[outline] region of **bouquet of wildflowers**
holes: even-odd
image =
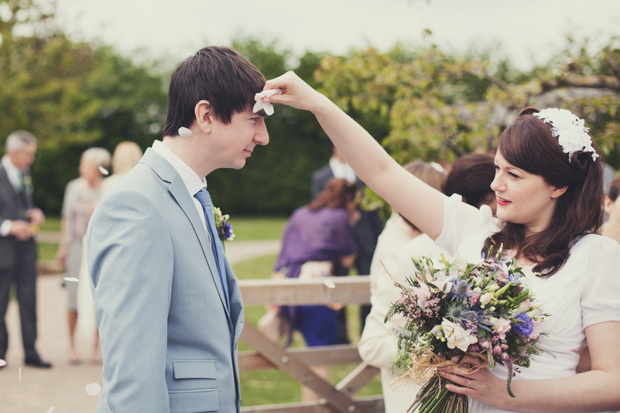
[[[497,362],[508,368],[507,392],[513,397],[511,381],[519,367],[529,367],[531,356],[542,351],[537,345],[543,314],[535,303],[533,295],[525,285],[522,271],[514,260],[506,262],[501,258],[501,250],[493,257],[492,249],[478,264],[466,263],[458,259],[450,261],[440,260],[437,267],[430,258],[412,259],[416,270],[414,275],[406,278],[408,285],[396,284],[401,290],[401,297],[391,307],[386,317],[386,322],[396,314],[406,317],[405,327],[397,331],[398,341],[398,355],[394,363],[395,370],[405,371],[404,377],[413,378],[418,384],[423,385],[409,411],[418,409],[420,413],[449,412],[468,412],[468,396],[449,392],[445,387],[447,380],[440,377],[438,371],[449,366],[455,366],[463,372],[474,372],[470,366],[451,361],[458,357],[459,362],[466,354],[488,360],[491,370]]]

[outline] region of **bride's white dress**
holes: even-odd
[[[576,374],[576,369],[579,359],[579,351],[586,345],[584,328],[597,323],[611,321],[620,321],[620,245],[614,240],[597,234],[589,234],[578,240],[570,249],[570,256],[564,266],[553,276],[544,278],[534,276],[530,268],[523,268],[530,290],[535,292],[537,302],[542,304],[544,312],[550,314],[542,324],[542,331],[547,334],[539,339],[540,346],[545,352],[532,358],[531,366],[516,375],[515,380],[559,378]],[[479,210],[461,202],[459,195],[448,198],[445,204],[443,231],[435,242],[450,254],[460,256],[469,262],[479,260],[485,239],[499,229],[499,221],[492,217],[490,209],[484,206]],[[505,412],[472,400],[470,404],[470,412]],[[502,366],[496,366],[492,373],[503,379],[507,379],[507,370]]]

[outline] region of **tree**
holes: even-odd
[[[144,148],[161,135],[166,101],[162,78],[157,72],[157,66],[136,65],[129,59],[121,56],[110,47],[73,41],[49,24],[53,11],[40,12],[40,6],[32,1],[10,1],[11,11],[8,19],[2,20],[2,34],[0,74],[3,80],[0,92],[0,136],[5,137],[14,129],[28,129],[39,138],[40,159],[34,163],[32,171],[35,184],[35,201],[46,211],[53,214],[59,212],[66,183],[78,174],[79,157],[84,150],[92,146],[100,146],[112,151],[117,143],[123,140],[134,140]],[[35,27],[44,26],[46,30],[33,30],[27,35],[16,34],[20,24]],[[31,16],[20,20],[18,16]]]

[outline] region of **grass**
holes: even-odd
[[[230,223],[233,227],[233,231],[235,234],[235,240],[245,241],[268,240],[274,240],[281,239],[287,221],[287,217],[268,217],[264,218],[246,217],[234,217],[230,219]]]
[[[56,260],[56,255],[58,251],[58,245],[59,244],[55,243],[37,242],[38,252],[38,260],[41,262],[47,262]]]
[[[278,370],[264,370],[260,371],[244,371],[240,373],[243,406],[249,406],[298,402],[301,401],[301,385],[284,373]],[[276,255],[268,255],[243,261],[235,265],[233,269],[239,280],[268,278],[276,259]],[[349,337],[353,343],[359,342],[360,333],[359,306],[350,304],[347,308],[347,314],[349,330]],[[245,322],[255,325],[265,312],[264,306],[245,306]],[[356,364],[345,364],[332,366],[332,383],[336,383],[341,380],[355,368]],[[381,382],[378,375],[364,388],[356,396],[375,395],[382,393]],[[292,347],[304,347],[303,338],[296,331]],[[239,351],[247,351],[252,349],[242,341],[239,346]]]
[[[58,217],[46,217],[45,223],[40,227],[40,231],[49,232],[60,232],[61,224],[60,225],[61,219]]]

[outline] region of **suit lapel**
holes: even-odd
[[[4,189],[6,191],[10,191],[11,193],[11,197],[9,198],[14,199],[19,195],[16,190],[12,183],[11,183],[7,172],[2,164],[0,164],[0,189]]]
[[[211,276],[219,296],[221,303],[227,314],[230,325],[232,324],[221,285],[215,260],[206,232],[195,206],[182,179],[170,164],[161,156],[151,149],[148,149],[143,158],[142,162],[150,166],[163,181],[169,184],[168,190],[192,225],[195,234],[201,246],[202,251],[209,267]]]

